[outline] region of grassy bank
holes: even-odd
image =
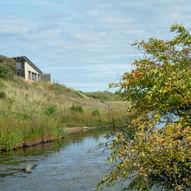
[[[65,127],[81,127],[85,126],[96,127],[103,127],[116,125],[120,125],[125,117],[126,110],[126,106],[119,101],[101,101],[92,97],[93,93],[90,96],[80,91],[76,91],[63,85],[49,82],[35,82],[35,83],[26,81],[20,77],[14,76],[14,78],[10,80],[6,80],[0,79],[0,150],[10,150],[14,148],[36,144],[36,143],[49,141],[63,137],[67,134]]]

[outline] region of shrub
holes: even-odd
[[[14,60],[0,55],[0,78],[7,79],[11,79],[14,75],[15,73],[16,75],[17,69],[15,63],[15,61]]]
[[[56,105],[52,104],[50,104],[47,108],[45,112],[47,116],[48,114],[49,116],[55,113],[57,109]]]
[[[99,108],[98,110],[97,108],[93,110],[91,114],[94,116],[99,116],[100,114]]]
[[[83,112],[83,107],[80,105],[72,105],[70,108],[70,109],[72,112],[76,112],[83,113],[84,111]]]
[[[107,186],[115,185],[117,181],[126,180],[127,182],[126,186],[123,190],[182,190],[191,190],[191,146],[190,142],[191,138],[191,89],[190,80],[191,72],[190,68],[191,56],[191,31],[186,29],[181,25],[176,24],[171,27],[171,31],[178,33],[173,39],[167,41],[151,38],[147,41],[135,42],[135,44],[141,51],[141,53],[145,53],[143,58],[134,61],[135,69],[131,72],[125,72],[120,82],[112,85],[115,87],[119,85],[121,95],[124,100],[131,101],[131,109],[128,111],[135,114],[129,120],[126,128],[116,132],[116,134],[109,138],[114,138],[109,146],[111,150],[111,155],[108,159],[108,163],[112,164],[112,169],[108,175],[102,180],[98,186],[105,184]],[[129,127],[134,131],[133,136],[129,136]]]
[[[0,99],[5,99],[6,97],[6,93],[4,92],[0,92]]]

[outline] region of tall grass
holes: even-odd
[[[15,76],[13,81],[9,81],[1,80],[2,87],[0,91],[0,150],[10,150],[14,148],[25,146],[60,138],[66,134],[65,127],[94,126],[99,126],[103,127],[108,126],[118,125],[122,122],[126,112],[126,106],[122,105],[118,102],[103,103],[97,100],[90,98],[82,92],[73,90],[62,85],[48,82],[42,82],[32,83]]]
[[[12,119],[13,118],[5,120],[0,120],[0,150],[11,150],[11,149],[20,147],[33,145],[36,144],[43,142],[52,141],[50,140],[58,139],[66,135],[66,131],[64,129],[64,124],[58,124],[53,121],[42,120],[38,121],[28,121]]]

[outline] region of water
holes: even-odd
[[[98,143],[106,141],[104,137],[106,133],[102,130],[98,129],[99,130],[93,130],[86,132],[81,132],[70,135],[69,137],[60,142],[56,142],[37,146],[26,149],[0,154],[0,191],[91,191],[95,190],[97,183],[109,172],[109,166],[105,165],[104,162],[109,155],[109,151],[102,153],[102,151],[95,149]],[[29,172],[24,172],[24,170],[28,164],[33,165],[37,166]],[[112,190],[120,190],[121,185],[114,188],[106,188],[107,191]],[[88,152],[88,150],[95,150],[95,152]]]

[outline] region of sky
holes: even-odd
[[[50,73],[53,82],[57,82],[81,91],[102,91],[107,90],[112,91],[107,84],[119,81],[124,72],[129,72],[134,68],[131,64],[134,60],[140,56],[140,53],[136,48],[130,45],[136,40],[140,41],[153,37],[167,40],[172,38],[173,34],[169,32],[170,26],[176,22],[183,25],[189,29],[191,22],[191,0],[0,0],[0,54],[9,57],[26,56],[40,69],[45,73]]]

